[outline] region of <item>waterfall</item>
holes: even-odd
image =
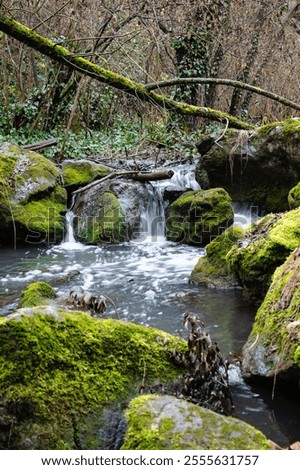
[[[234,225],[237,225],[245,229],[251,225],[251,224],[255,223],[260,219],[259,212],[259,207],[254,205],[252,205],[249,203],[239,203],[233,202],[232,204],[234,215]]]
[[[89,247],[86,245],[84,245],[76,241],[75,237],[74,236],[74,224],[73,226],[74,213],[70,209],[66,214],[66,234],[63,241],[60,245],[60,249],[67,250],[81,250],[86,249]]]
[[[135,241],[156,242],[162,242],[166,240],[165,235],[165,211],[167,204],[165,197],[165,191],[182,193],[188,190],[197,190],[201,189],[195,178],[195,166],[190,164],[185,164],[172,168],[170,166],[174,173],[171,179],[153,182],[149,182],[147,185],[148,190],[147,201],[143,205],[141,209],[141,218],[140,237]]]

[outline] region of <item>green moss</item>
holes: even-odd
[[[40,281],[41,282],[35,282],[30,284],[23,292],[20,300],[19,307],[34,307],[42,305],[46,305],[50,301],[56,298],[56,294],[52,287],[48,283]]]
[[[225,287],[234,286],[238,283],[232,274],[231,274],[226,260],[227,254],[230,250],[243,235],[245,230],[237,226],[232,226],[225,231],[206,246],[206,256],[200,257],[191,274],[190,281],[196,283],[210,286],[212,285]]]
[[[276,133],[276,139],[280,140],[284,140],[292,138],[299,140],[300,138],[300,119],[290,118],[283,121],[273,122],[269,124],[260,127],[256,130],[255,134],[255,138],[262,139],[260,138],[265,138]]]
[[[126,402],[129,398],[138,394],[144,379],[147,384],[164,382],[168,383],[175,379],[181,371],[178,367],[171,363],[170,356],[174,347],[182,351],[186,351],[186,343],[180,339],[156,329],[114,320],[97,320],[84,313],[76,312],[69,313],[57,311],[52,315],[43,314],[46,308],[39,307],[34,310],[35,314],[14,319],[5,319],[0,325],[0,379],[1,401],[14,417],[16,424],[11,430],[7,429],[12,448],[22,448],[24,441],[30,439],[32,443],[30,448],[77,448],[74,439],[74,422],[83,440],[82,448],[89,448],[93,439],[100,447],[99,427],[104,406],[112,406],[117,402]],[[45,439],[42,432],[48,429]]]
[[[288,195],[288,202],[290,209],[294,209],[300,206],[300,183],[298,183],[295,187],[291,189]]]
[[[228,253],[226,258],[230,271],[234,273],[242,286],[250,290],[255,297],[262,299],[266,292],[270,284],[272,276],[276,268],[282,264],[293,250],[300,244],[300,226],[299,221],[300,213],[300,209],[296,209],[280,215],[270,214],[265,217],[247,233],[242,243],[234,245]]]
[[[0,146],[0,205],[1,209],[0,220],[3,228],[0,237],[1,241],[7,242],[15,236],[17,240],[35,242],[42,236],[54,235],[60,237],[64,230],[64,219],[61,214],[66,211],[67,192],[56,183],[59,176],[59,170],[53,163],[44,157],[34,152],[24,150],[19,147],[7,143]]]
[[[166,225],[166,235],[168,239],[192,244],[200,244],[204,245],[230,225],[233,219],[233,214],[231,200],[229,196],[223,188],[214,188],[206,191],[189,191],[185,193],[172,203],[167,210]]]
[[[259,338],[258,346],[263,346],[265,353],[265,362],[274,372],[284,370],[292,364],[299,366],[300,313],[299,309],[300,301],[300,291],[299,287],[300,277],[299,247],[288,258],[284,264],[276,269],[272,278],[272,282],[263,302],[257,312],[254,324],[248,341],[249,345]]]
[[[74,185],[78,186],[86,184],[91,180],[96,177],[104,177],[109,173],[109,169],[107,167],[85,160],[81,160],[79,161],[67,161],[63,166],[63,180],[65,185]]]
[[[125,221],[118,199],[112,192],[105,192],[99,199],[98,203],[99,207],[97,216],[91,218],[87,217],[86,218],[80,217],[76,228],[78,237],[81,240],[87,243],[99,243],[104,242],[117,243],[124,240],[126,228]]]
[[[251,426],[236,419],[222,416],[211,411],[173,397],[160,397],[153,395],[147,395],[133,399],[126,412],[127,428],[122,450],[171,450],[198,449],[207,450],[228,449],[270,449],[270,444],[264,435]],[[165,417],[167,407],[169,418]]]

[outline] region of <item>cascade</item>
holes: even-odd
[[[148,194],[146,203],[144,203],[141,209],[141,221],[140,234],[138,241],[154,242],[161,241],[159,242],[165,241],[165,209],[167,205],[164,196],[166,190],[169,191],[183,192],[187,190],[197,190],[201,188],[195,179],[195,169],[194,165],[186,164],[171,168],[175,172],[171,179],[153,182],[149,182],[147,186],[148,190]]]

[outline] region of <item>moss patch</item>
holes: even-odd
[[[64,230],[64,220],[62,213],[66,211],[66,202],[67,194],[65,190],[58,185],[59,170],[53,163],[44,157],[34,152],[24,150],[17,146],[5,142],[0,148],[0,223],[1,227],[0,240],[4,243],[9,242],[13,239],[23,242],[33,243],[48,240],[54,241],[61,238]]]
[[[190,276],[190,281],[194,283],[210,286],[221,287],[231,287],[237,285],[237,281],[234,276],[230,271],[226,259],[227,254],[230,250],[243,235],[245,231],[241,228],[236,226],[232,226],[225,231],[206,246],[206,256],[200,257]]]
[[[202,449],[206,450],[229,449],[236,449],[240,450],[247,449],[270,449],[270,444],[263,434],[251,426],[234,418],[228,418],[174,397],[147,395],[133,399],[126,413],[128,427],[125,435],[125,439],[122,449],[129,450],[167,450]]]
[[[300,206],[300,183],[298,183],[295,187],[291,189],[288,195],[288,201],[290,209],[294,209]]]
[[[104,192],[98,200],[98,206],[97,215],[93,217],[78,217],[77,221],[75,221],[76,225],[76,232],[79,240],[89,243],[103,243],[101,242],[117,243],[124,240],[126,228],[125,221],[118,199],[112,192]]]
[[[299,308],[300,302],[300,250],[298,247],[288,258],[284,264],[276,269],[272,279],[272,283],[261,306],[257,312],[252,330],[247,343],[244,348],[244,359],[243,363],[244,369],[247,373],[259,374],[271,376],[296,367],[300,371],[299,351],[300,331],[300,312]]]
[[[68,161],[64,162],[62,168],[64,185],[79,186],[86,184],[93,179],[97,177],[102,177],[106,176],[109,172],[108,168],[102,165],[100,165],[92,161],[84,160],[72,161]]]
[[[226,257],[230,270],[235,274],[241,285],[249,291],[250,295],[259,300],[263,298],[266,293],[271,281],[271,278],[276,268],[282,264],[293,250],[300,244],[300,226],[299,221],[300,213],[300,209],[296,209],[282,214],[270,214],[263,218],[246,233],[241,243],[235,244]]]
[[[227,228],[232,223],[233,215],[230,196],[221,188],[215,188],[204,191],[189,191],[185,193],[172,203],[167,210],[166,225],[166,237],[170,240],[192,244],[197,244],[204,245]]]
[[[51,300],[56,299],[56,293],[48,283],[40,281],[41,282],[35,282],[30,284],[22,293],[19,305],[19,307],[33,307],[42,305],[46,305]]]
[[[39,307],[18,319],[11,318],[0,319],[0,368],[1,414],[5,413],[9,422],[15,422],[14,426],[9,425],[0,440],[2,448],[33,448],[48,449],[81,448],[101,448],[101,439],[99,431],[104,406],[117,406],[116,399],[120,403],[139,393],[139,388],[144,380],[147,384],[172,381],[180,374],[180,369],[171,363],[170,355],[175,346],[183,351],[187,349],[185,342],[159,330],[114,320],[97,320],[84,313],[55,311],[52,315],[42,313],[47,311],[47,307]],[[82,440],[80,444],[75,440],[80,435]]]

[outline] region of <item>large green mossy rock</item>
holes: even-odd
[[[230,270],[226,258],[228,253],[237,242],[237,241],[243,237],[244,231],[241,227],[236,226],[232,226],[225,231],[206,246],[206,254],[199,259],[191,274],[190,279],[189,279],[191,283],[203,285],[209,287],[231,288],[238,286],[238,282],[234,274]]]
[[[277,268],[273,276],[272,283],[256,315],[252,330],[242,352],[243,357],[242,370],[245,377],[251,377],[256,376],[288,379],[293,380],[299,387],[300,371],[300,256],[300,248],[297,248],[288,258],[283,265]]]
[[[300,206],[300,184],[299,182],[296,186],[291,189],[288,195],[288,201],[290,209],[294,209]]]
[[[62,165],[62,170],[63,184],[66,186],[71,186],[72,190],[86,184],[92,180],[101,178],[109,174],[110,171],[108,167],[96,163],[96,162],[84,159],[80,160],[65,160]]]
[[[131,398],[138,395],[140,387],[144,384],[170,383],[183,371],[170,360],[171,352],[175,349],[186,351],[186,342],[162,331],[125,322],[108,319],[98,320],[85,313],[60,311],[53,306],[20,309],[6,318],[0,318],[0,449],[104,449],[114,445],[123,410]]]
[[[235,202],[250,202],[263,208],[268,212],[277,212],[289,209],[288,196],[290,189],[298,183],[300,179],[300,118],[293,118],[282,122],[277,122],[263,126],[254,131],[240,131],[232,129],[226,132],[221,141],[214,145],[205,146],[205,142],[209,141],[209,137],[204,137],[198,145],[202,153],[196,168],[196,178],[201,187],[223,187],[230,195]]]
[[[74,222],[76,237],[79,241],[90,244],[109,243],[118,243],[124,241],[126,237],[126,231],[125,218],[119,201],[116,195],[110,191],[102,188],[99,190],[92,188],[89,192],[77,200],[73,209],[76,215]]]
[[[66,192],[58,183],[60,175],[58,168],[51,161],[35,152],[22,149],[16,145],[5,143],[0,148],[0,244],[10,244],[16,242],[35,244],[41,242],[54,242],[62,238],[64,231],[64,219],[63,214],[66,210]]]
[[[300,245],[300,208],[281,214],[269,214],[261,219],[258,223],[254,224],[250,230],[245,233],[244,237],[231,248],[226,257],[226,261],[230,270],[236,277],[240,284],[244,289],[245,294],[251,300],[261,302],[270,285],[272,276],[276,268],[282,264],[294,249]]]
[[[188,191],[175,200],[168,208],[166,214],[166,236],[168,240],[191,244],[205,245],[231,225],[233,220],[233,213],[231,199],[224,189],[220,188],[213,188],[215,189],[205,190]]]
[[[251,426],[237,419],[223,416],[188,402],[169,396],[144,395],[132,400],[126,413],[127,427],[124,443],[121,449],[130,450],[216,450],[222,449],[241,450],[266,450],[271,448],[268,440],[262,433]]]

